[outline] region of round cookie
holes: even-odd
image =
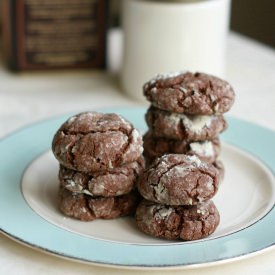
[[[134,191],[124,195],[115,197],[98,197],[94,198],[90,196],[83,194],[79,194],[71,192],[66,189],[61,187],[59,191],[59,208],[61,212],[67,216],[75,218],[84,221],[91,221],[97,219],[111,219],[123,216],[131,215],[135,213],[136,208],[140,200],[140,197],[138,193]]]
[[[171,75],[159,75],[143,85],[143,91],[145,96],[155,107],[172,112],[179,113],[183,113],[197,115],[204,115],[221,114],[226,112],[230,109],[234,102],[235,96],[234,90],[229,83],[217,77],[202,73],[195,73],[187,72],[183,73],[179,72]]]
[[[207,202],[192,206],[169,206],[156,203],[145,200],[143,200],[137,208],[135,217],[138,228],[145,233],[155,237],[164,238],[170,240],[175,240],[180,239],[186,241],[198,240],[206,237],[213,233],[216,229],[220,221],[220,216],[216,207],[212,201],[207,201]]]
[[[221,150],[221,146],[220,143],[219,138],[214,138],[213,140],[205,141],[187,142],[189,141],[181,140],[170,139],[159,137],[155,137],[153,132],[149,130],[143,137],[144,154],[148,161],[153,160],[154,158],[162,156],[162,155],[171,153],[174,154],[183,154],[194,155],[198,156],[202,160],[211,163],[213,163],[219,155]]]
[[[132,124],[117,114],[106,114],[95,112],[85,112],[76,115],[67,120],[58,130],[54,137],[52,144],[52,151],[59,162],[65,167],[82,172],[89,173],[100,170],[107,170],[137,160],[143,152],[142,142],[142,138],[139,132],[134,128]]]
[[[140,157],[137,161],[109,170],[98,171],[91,174],[90,175],[85,173],[69,169],[61,165],[59,171],[59,177],[60,185],[68,190],[72,192],[86,194],[92,196],[97,196],[110,197],[122,195],[127,193],[131,191],[135,185],[139,175],[143,170],[145,165],[143,157]]]
[[[137,185],[139,192],[145,199],[156,202],[168,205],[194,205],[211,199],[217,192],[220,181],[219,171],[210,163],[203,162],[196,156],[191,156],[180,154],[168,154],[154,160],[150,166],[146,169],[140,178]]]
[[[191,141],[198,141],[211,140],[217,136],[227,128],[227,123],[222,115],[212,115],[208,116],[200,115],[192,115],[173,113],[156,108],[151,105],[147,112],[145,116],[147,123],[150,129],[154,134],[154,136],[167,138],[172,139]]]

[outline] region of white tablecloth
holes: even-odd
[[[99,107],[140,105],[141,104],[125,96],[120,90],[117,78],[115,74],[91,70],[39,72],[14,74],[7,71],[0,64],[0,138],[26,124],[60,114],[94,109]],[[226,79],[234,86],[237,96],[235,104],[229,115],[255,122],[275,130],[275,51],[269,48],[241,36],[231,33],[228,40],[227,67]],[[138,274],[139,271],[106,268],[73,262],[40,252],[11,240],[5,236],[0,234],[0,274],[57,274]],[[173,274],[177,273],[192,274],[251,274],[275,274],[275,248],[273,248],[248,258],[199,269],[188,269],[184,271],[169,270],[144,272],[144,274]],[[112,71],[119,66],[119,54],[113,57]],[[113,38],[119,39],[117,32]],[[114,47],[110,52],[119,50]]]

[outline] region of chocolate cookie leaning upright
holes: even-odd
[[[172,75],[166,74],[160,74],[143,85],[143,90],[144,94],[148,101],[150,101],[152,105],[160,109],[175,113],[182,113],[196,115],[206,115],[221,114],[227,112],[234,103],[235,95],[233,88],[228,82],[217,77],[203,73],[196,73],[186,72],[184,73],[177,73]]]

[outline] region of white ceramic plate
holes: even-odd
[[[214,199],[221,216],[221,223],[214,234],[203,240],[192,242],[174,242],[153,238],[142,233],[135,226],[133,218],[123,218],[112,220],[99,220],[91,222],[83,222],[65,217],[58,211],[56,204],[58,164],[49,150],[53,135],[59,126],[66,120],[68,116],[64,116],[36,124],[21,130],[0,142],[0,149],[6,161],[0,164],[0,227],[4,233],[26,244],[57,255],[94,264],[100,264],[131,268],[180,268],[221,263],[225,261],[236,259],[261,251],[274,245],[275,213],[274,207],[275,195],[275,186],[273,172],[275,168],[275,155],[273,143],[275,139],[275,133],[259,126],[227,117],[229,124],[229,129],[222,136],[223,143],[222,158],[226,168],[225,179]],[[134,123],[136,127],[144,131],[146,127],[143,117],[145,110],[141,108],[123,108],[121,109],[109,109],[103,111],[120,113]]]
[[[219,226],[215,232],[206,239],[222,237],[238,231],[251,225],[266,215],[272,207],[275,196],[274,183],[274,179],[272,173],[256,159],[234,147],[224,144],[221,158],[226,168],[226,174],[225,179],[214,199],[214,201],[221,214],[221,221]],[[168,245],[176,243],[169,241],[150,237],[142,233],[136,228],[133,218],[123,218],[112,220],[98,220],[91,222],[82,222],[71,218],[67,218],[58,211],[57,203],[58,181],[58,164],[51,151],[48,151],[34,160],[24,173],[21,186],[23,195],[29,205],[35,212],[48,221],[64,229],[84,236],[101,240],[133,244],[151,245],[156,244]]]

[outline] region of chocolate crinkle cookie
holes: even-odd
[[[133,191],[124,195],[115,197],[96,197],[94,198],[88,195],[84,194],[75,193],[71,192],[66,189],[61,187],[59,190],[59,208],[61,212],[67,216],[84,221],[92,221],[96,219],[112,219],[124,216],[133,215],[140,200],[140,196],[137,191]]]
[[[214,203],[211,201],[192,206],[169,206],[160,204],[145,200],[143,200],[138,206],[135,217],[138,228],[145,233],[155,237],[164,238],[170,240],[174,240],[181,239],[185,241],[189,241],[201,239],[207,237],[215,231],[220,221],[219,213]]]
[[[69,169],[61,165],[59,171],[59,177],[60,185],[70,191],[75,193],[86,194],[92,196],[98,196],[109,197],[122,195],[127,193],[131,191],[135,186],[138,178],[140,174],[143,170],[145,165],[142,155],[137,161],[123,165],[113,169],[100,171],[97,171],[91,174],[88,174]]]
[[[221,150],[220,141],[217,137],[212,140],[198,141],[193,142],[182,140],[169,139],[161,137],[156,137],[152,131],[148,131],[143,137],[144,147],[144,154],[148,161],[152,160],[157,157],[170,153],[175,154],[185,154],[194,155],[198,156],[201,160],[211,163],[215,162],[215,161],[219,155]]]
[[[196,155],[191,156],[180,154],[168,154],[154,160],[150,166],[144,171],[137,185],[139,192],[145,199],[156,202],[168,205],[195,205],[210,199],[217,193],[220,181],[219,171],[212,164],[201,161]]]
[[[214,138],[224,131],[227,127],[227,123],[223,115],[212,115],[208,116],[202,115],[193,115],[173,113],[159,109],[151,105],[147,112],[145,116],[147,123],[150,129],[154,134],[154,136],[180,140],[191,141],[199,141],[210,140]]]
[[[204,115],[221,114],[226,112],[230,109],[234,102],[235,96],[234,90],[229,83],[217,77],[203,73],[179,72],[179,73],[163,75],[158,75],[143,85],[143,90],[144,94],[148,101],[150,101],[155,107],[172,112],[199,115]]]
[[[55,156],[61,165],[71,169],[87,173],[90,173],[95,171],[112,169],[130,162],[136,161],[141,155],[143,150],[142,143],[142,138],[138,130],[134,128],[132,124],[117,114],[106,114],[95,112],[83,112],[72,117],[65,122],[60,128],[55,135],[52,144],[52,149]]]

